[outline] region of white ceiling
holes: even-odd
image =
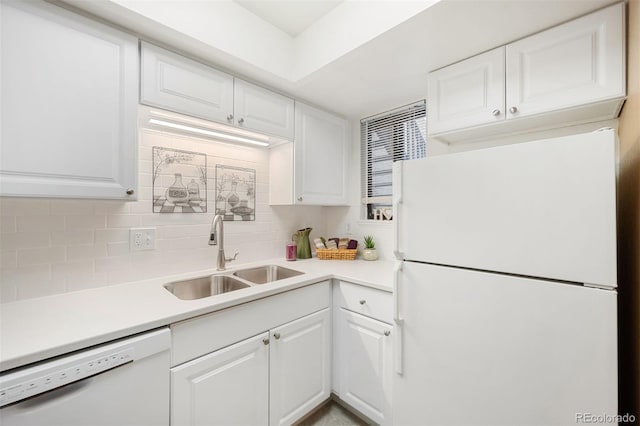
[[[349,0],[335,2],[219,0],[106,0],[100,1],[62,0],[113,22],[145,38],[245,78],[353,119],[357,119],[425,98],[427,72],[559,24],[616,2],[612,0]],[[273,24],[256,14],[272,13],[284,16],[287,9],[291,11],[281,23]],[[327,3],[325,9],[315,9],[314,3]],[[298,27],[285,27],[299,18]],[[258,9],[249,11],[247,4]],[[294,13],[289,3],[296,4]],[[298,34],[295,38],[284,31]]]
[[[296,37],[319,19],[337,6],[343,0],[279,0],[234,0],[243,7],[286,33],[292,37]]]

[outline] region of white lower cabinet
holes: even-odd
[[[328,398],[331,392],[331,328],[330,283],[324,282],[255,301],[172,325],[172,362],[174,366],[171,370],[171,425],[230,425],[234,424],[257,425],[288,425],[294,423]]]
[[[270,425],[288,425],[300,418],[329,397],[331,392],[331,335],[330,331],[331,323],[331,313],[329,308],[271,330],[270,349]]]
[[[334,287],[333,299],[334,303],[333,316],[334,356],[333,389],[340,399],[373,421],[378,424],[391,424],[391,390],[393,359],[393,326],[379,319],[390,320],[388,313],[392,301],[391,293],[340,281]]]
[[[172,369],[171,374],[171,425],[253,425],[264,424],[269,412],[269,333],[261,334],[212,353]]]

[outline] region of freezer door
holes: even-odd
[[[616,287],[616,137],[612,130],[511,145],[402,162],[396,166],[400,184],[394,187],[395,215],[398,219],[398,248],[405,259],[571,281],[611,287]]]
[[[403,364],[402,374],[393,374],[393,425],[537,425],[576,424],[576,419],[583,413],[617,415],[616,292],[573,285],[408,262],[404,262],[398,284],[398,316],[401,321],[395,335],[402,334],[401,357]]]

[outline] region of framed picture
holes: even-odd
[[[153,147],[153,213],[207,213],[207,154],[160,147]]]
[[[216,191],[215,212],[224,216],[224,221],[255,221],[255,201],[256,179],[256,171],[252,169],[241,168],[222,165],[216,165]]]

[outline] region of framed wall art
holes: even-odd
[[[153,213],[207,213],[207,154],[160,147],[153,147]]]
[[[255,206],[256,172],[254,169],[241,168],[222,165],[216,165],[216,191],[215,212],[224,216],[224,221],[255,221]]]

